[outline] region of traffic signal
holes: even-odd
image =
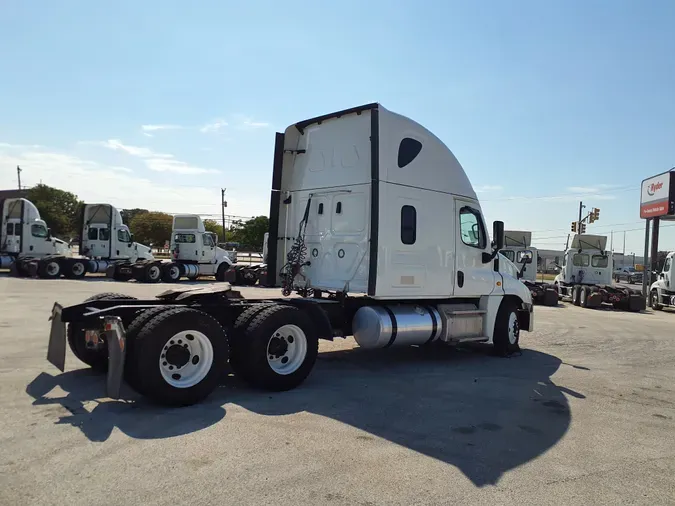
[[[587,224],[583,223],[581,225],[580,233],[583,234],[586,232],[586,225]]]
[[[571,223],[571,230],[572,232],[576,232],[577,230],[577,222],[575,221]]]
[[[594,221],[600,220],[599,219],[599,215],[600,209],[598,208],[594,208],[593,211],[594,217]]]

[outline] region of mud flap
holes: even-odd
[[[641,295],[635,295],[633,294],[629,296],[628,307],[629,311],[636,312],[646,310],[646,298]]]
[[[602,295],[597,292],[593,292],[587,295],[587,308],[599,308],[602,306],[603,300]]]
[[[234,285],[238,277],[236,269],[232,267],[225,271],[223,281],[229,282],[229,283]]]
[[[126,341],[125,330],[121,318],[114,316],[106,316],[104,319],[104,326],[108,348],[108,367],[106,388],[108,396],[113,399],[119,399],[123,378],[124,367],[126,354]]]
[[[51,327],[48,347],[47,360],[62,372],[64,372],[65,366],[66,344],[66,326],[62,319],[62,307],[59,303],[55,302],[52,310],[52,314],[50,318],[51,323]]]

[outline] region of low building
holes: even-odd
[[[28,194],[28,190],[11,189],[9,190],[0,190],[0,201],[8,198],[27,198]]]

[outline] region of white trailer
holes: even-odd
[[[570,300],[574,305],[591,308],[598,308],[605,304],[612,304],[615,309],[637,312],[646,309],[646,300],[639,291],[612,285],[613,261],[612,251],[606,251],[607,237],[603,236],[587,234],[575,234],[571,246],[564,254],[560,273],[555,277],[554,284],[561,298]]]
[[[467,176],[450,150],[426,128],[375,103],[302,121],[276,135],[268,249],[268,278],[288,296],[293,291],[306,296],[248,300],[225,285],[167,291],[152,299],[136,300],[122,295],[104,294],[72,307],[53,306],[48,361],[64,370],[66,340],[80,360],[108,371],[108,395],[117,399],[122,380],[152,400],[172,405],[192,404],[208,396],[218,385],[227,359],[235,373],[254,385],[271,390],[289,390],[301,384],[310,373],[317,357],[319,340],[353,335],[360,347],[425,346],[485,343],[504,356],[518,350],[521,331],[533,331],[533,306],[530,290],[500,267],[498,253],[504,242],[503,222],[493,222],[491,242],[480,204]]]
[[[38,276],[45,278],[54,278],[61,276],[61,266],[58,259],[70,257],[72,253],[67,243],[60,239],[53,237],[45,221],[41,219],[39,212],[35,205],[25,198],[11,198],[0,201],[1,222],[0,239],[0,268],[9,269],[15,274],[23,276],[27,275]]]
[[[549,306],[557,306],[558,302],[558,293],[554,286],[545,282],[538,282],[536,278],[538,259],[538,251],[536,247],[531,246],[531,232],[527,231],[505,231],[505,246],[500,252],[517,266],[521,275],[519,279],[530,289],[534,303]]]
[[[657,310],[661,310],[665,307],[671,308],[675,308],[675,275],[675,252],[669,252],[666,257],[662,272],[658,274],[658,278],[650,287],[650,304],[652,309]]]

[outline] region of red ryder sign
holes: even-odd
[[[675,169],[644,180],[641,187],[640,218],[651,218],[669,215],[675,215]]]

